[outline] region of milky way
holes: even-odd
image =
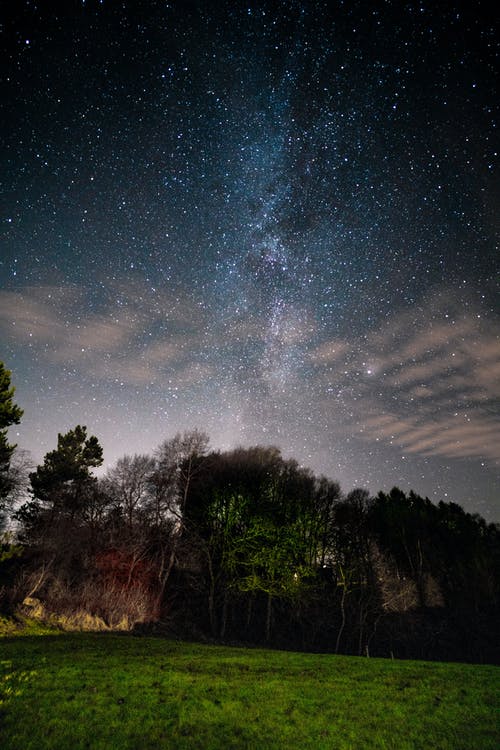
[[[0,357],[12,371],[17,400],[26,412],[15,439],[39,461],[60,433],[82,422],[103,444],[107,466],[125,453],[147,452],[178,430],[197,426],[209,432],[213,447],[273,443],[305,465],[339,480],[346,491],[361,484],[374,492],[397,484],[438,500],[454,500],[494,521],[500,519],[497,491],[500,460],[498,273],[498,27],[486,4],[395,2],[178,3],[74,1],[55,11],[31,2],[18,2],[2,19],[2,251],[0,265]]]

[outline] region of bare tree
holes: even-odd
[[[4,498],[3,507],[7,512],[3,520],[9,529],[9,517],[14,513],[21,502],[28,500],[30,484],[29,475],[35,466],[33,458],[30,452],[15,446],[10,458],[9,466],[4,477],[4,487],[9,487]],[[0,530],[2,526],[2,519],[0,516]],[[0,504],[0,511],[3,509]]]
[[[158,493],[156,501],[158,514],[162,510],[167,512],[172,523],[169,535],[158,540],[158,578],[160,586],[159,597],[163,597],[168,581],[177,558],[180,543],[185,530],[185,513],[192,480],[201,470],[209,445],[209,436],[204,432],[195,429],[182,433],[178,433],[172,438],[163,442],[155,452],[156,468],[153,481]]]
[[[209,438],[206,433],[197,429],[178,433],[172,438],[163,442],[155,452],[158,471],[169,480],[171,490],[170,495],[171,501],[169,510],[182,522],[192,479],[201,469],[201,459],[206,455],[209,445]]]
[[[126,455],[118,460],[115,466],[108,470],[105,478],[107,491],[115,503],[122,511],[130,531],[133,527],[135,515],[140,507],[146,504],[149,497],[151,475],[155,467],[155,462],[153,458],[144,454],[135,454],[134,456]]]

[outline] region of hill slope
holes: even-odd
[[[453,750],[486,750],[498,747],[500,739],[497,709],[500,696],[500,671],[499,667],[340,657],[177,643],[162,639],[102,634],[85,634],[38,637],[7,638],[0,640],[0,746],[4,748],[75,750],[82,748],[102,749],[193,748],[304,749],[362,749],[379,748]]]

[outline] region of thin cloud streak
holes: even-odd
[[[369,417],[364,421],[363,438],[371,442],[379,440],[399,446],[403,452],[428,456],[443,456],[449,458],[458,458],[481,457],[495,462],[500,461],[499,430],[498,422],[494,418],[477,414],[472,417],[465,413],[454,416],[444,415],[424,424],[420,423],[418,419],[404,418],[395,414],[386,414],[381,416]]]
[[[133,285],[127,284],[119,287],[113,296],[105,302],[103,311],[83,319],[75,315],[75,301],[83,297],[86,290],[66,287],[39,287],[20,292],[0,292],[0,329],[5,336],[28,346],[49,363],[77,370],[88,377],[121,382],[132,385],[179,382],[193,384],[204,381],[210,374],[209,366],[188,366],[193,352],[198,350],[202,341],[200,314],[195,310],[188,311],[188,304],[175,299],[171,302],[165,297],[144,303],[145,294],[141,284],[135,291]]]
[[[329,390],[334,398],[342,400],[343,411],[347,416],[347,427],[367,442],[379,441],[400,447],[405,453],[452,458],[480,457],[496,462],[500,461],[500,423],[496,417],[500,386],[500,361],[499,328],[496,321],[482,319],[471,310],[464,310],[451,292],[440,297],[441,312],[435,300],[430,303],[430,310],[395,315],[380,329],[367,334],[363,340],[343,341],[335,340],[324,342],[309,353],[309,360],[316,369],[316,381],[324,391]],[[358,383],[355,389],[351,384],[357,377]]]
[[[173,390],[209,385],[223,402],[225,387],[235,391],[236,412],[245,411],[250,392],[260,394],[259,411],[266,420],[275,414],[266,405],[272,398],[272,409],[282,410],[301,399],[339,432],[355,434],[366,442],[383,442],[407,453],[451,458],[477,457],[500,461],[500,427],[495,416],[500,387],[499,331],[494,321],[477,318],[472,310],[463,311],[452,294],[442,296],[438,310],[434,301],[429,311],[395,313],[382,327],[359,338],[316,341],[317,329],[306,308],[287,307],[271,337],[267,320],[248,314],[217,324],[186,294],[166,295],[139,282],[111,282],[94,312],[82,318],[77,309],[86,309],[86,289],[74,287],[38,287],[16,292],[0,292],[0,330],[5,337],[21,343],[50,364],[78,372],[88,378],[143,388],[158,386]],[[241,353],[257,345],[262,353],[241,368]],[[254,420],[253,408],[247,420]]]

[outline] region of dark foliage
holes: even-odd
[[[15,388],[11,386],[11,372],[5,368],[4,364],[0,361],[0,515],[5,508],[8,497],[12,489],[12,476],[10,472],[10,464],[12,455],[16,446],[8,443],[7,434],[7,428],[12,425],[20,422],[23,412],[13,401]]]

